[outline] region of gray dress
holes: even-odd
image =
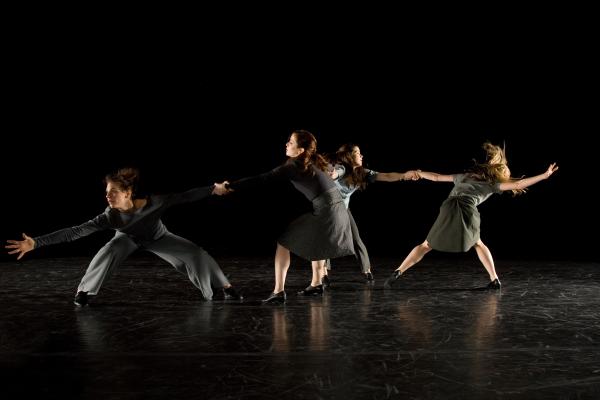
[[[361,267],[363,273],[367,273],[370,269],[371,265],[367,249],[364,243],[360,237],[359,231],[353,216],[349,208],[350,197],[358,188],[357,186],[349,184],[347,180],[343,179],[346,173],[346,170],[344,166],[340,164],[336,164],[333,168],[337,175],[335,183],[339,190],[348,211],[352,230],[353,242],[355,254]],[[367,184],[375,181],[378,172],[365,168]],[[331,262],[328,258],[326,262],[327,269],[331,269]]]
[[[441,205],[439,214],[427,236],[427,240],[433,249],[446,252],[467,252],[480,238],[480,216],[477,206],[494,194],[503,192],[499,189],[499,183],[492,184],[487,182],[475,180],[468,174],[453,174],[454,187],[449,196]]]
[[[91,295],[97,294],[104,280],[132,253],[137,249],[147,250],[157,255],[169,263],[179,272],[187,275],[190,280],[201,292],[205,299],[212,300],[211,281],[215,287],[227,286],[229,282],[214,259],[204,250],[192,242],[169,232],[160,219],[162,214],[173,205],[201,200],[211,195],[212,186],[193,189],[182,193],[166,195],[154,195],[149,197],[145,206],[133,212],[127,213],[108,207],[104,212],[88,222],[34,238],[36,248],[54,244],[73,241],[98,231],[111,229],[116,230],[115,236],[95,255],[79,285],[78,290],[87,292]]]
[[[340,193],[330,176],[313,165],[311,167],[313,173],[306,173],[302,171],[297,161],[291,159],[284,164],[266,173],[259,175],[238,180],[228,185],[235,190],[245,189],[261,183],[277,180],[288,180],[312,203],[313,211],[302,215],[289,224],[285,231],[278,239],[278,243],[300,257],[310,261],[324,260],[330,258],[335,258],[354,254],[354,249],[350,219]]]

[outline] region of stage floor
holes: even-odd
[[[225,272],[246,297],[243,302],[225,301],[218,290],[212,302],[203,302],[195,286],[157,257],[135,255],[110,277],[88,308],[76,308],[71,301],[90,258],[33,259],[0,264],[0,394],[3,399],[251,399],[379,399],[396,398],[493,399],[600,398],[600,263],[543,262],[496,260],[502,291],[484,291],[489,278],[472,253],[465,257],[430,257],[406,273],[392,290],[383,290],[383,282],[400,259],[373,259],[375,282],[366,283],[352,257],[334,261],[331,287],[323,296],[306,298],[295,294],[311,280],[309,264],[294,257],[288,276],[286,305],[259,305],[273,288],[272,258],[216,258]]]

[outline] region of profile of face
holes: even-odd
[[[303,151],[304,153],[304,148],[298,147],[298,145],[297,138],[295,134],[291,134],[288,141],[286,144],[286,156],[291,157],[296,157],[302,153]]]
[[[507,165],[504,165],[502,169],[501,170],[501,177],[504,179],[508,180],[510,177],[511,173]]]
[[[110,207],[116,209],[121,210],[125,210],[130,208],[131,204],[132,190],[123,190],[121,186],[117,183],[108,180],[106,187],[106,198]]]
[[[363,155],[362,155],[359,147],[358,146],[354,146],[351,153],[351,159],[354,167],[359,167],[363,165]]]

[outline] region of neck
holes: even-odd
[[[136,207],[135,206],[135,202],[130,200],[127,203],[124,207],[120,208],[119,207],[119,211],[124,212],[131,212],[135,211]]]

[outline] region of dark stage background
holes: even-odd
[[[285,59],[260,63],[262,54],[231,56],[227,62],[200,54],[190,55],[175,51],[165,58],[147,49],[103,49],[99,56],[81,49],[79,61],[42,45],[42,64],[14,61],[7,99],[2,165],[4,173],[2,239],[18,238],[22,231],[33,236],[85,222],[105,209],[103,175],[119,166],[139,166],[148,192],[172,192],[265,172],[285,161],[285,142],[292,129],[308,129],[317,135],[320,152],[331,152],[347,140],[360,144],[367,167],[384,172],[419,168],[444,173],[459,173],[483,156],[480,146],[486,140],[505,144],[513,176],[540,174],[555,160],[561,169],[549,180],[533,186],[527,194],[513,199],[509,194],[494,196],[480,206],[483,239],[497,258],[597,260],[591,234],[582,233],[598,225],[597,200],[589,193],[595,184],[597,151],[587,138],[597,134],[599,126],[591,120],[592,104],[585,96],[590,69],[585,57],[567,48],[538,48],[534,53],[519,49],[508,58],[491,53],[481,58],[454,52],[403,54],[403,63],[395,61],[397,56],[372,50],[359,63],[323,53],[319,63]],[[214,255],[271,255],[278,235],[291,219],[310,208],[308,203],[288,182],[171,209],[163,219],[171,231],[195,241]],[[425,237],[452,185],[424,181],[376,184],[353,196],[350,204],[364,239],[372,255],[402,257]],[[112,234],[98,234],[75,242],[37,250],[25,257],[92,255]],[[556,64],[557,51],[562,51],[561,64]]]

